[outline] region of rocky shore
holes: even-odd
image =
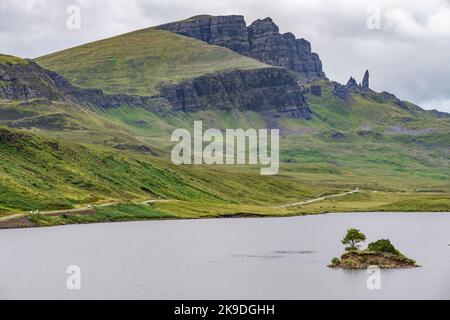
[[[382,269],[397,269],[414,268],[418,267],[415,261],[401,255],[397,255],[390,253],[383,252],[365,251],[355,251],[351,252],[348,252],[342,255],[340,260],[333,260],[332,264],[329,266],[330,268],[353,269],[366,269],[372,266],[376,266]]]

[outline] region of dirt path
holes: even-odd
[[[276,207],[274,208],[286,208],[291,207],[304,205],[322,201],[333,198],[346,196],[347,195],[351,195],[360,192],[359,188],[351,191],[343,193],[333,195],[325,196],[300,202],[294,203],[289,204]]]
[[[112,203],[108,203],[99,205],[92,205],[78,208],[61,210],[45,211],[33,213],[26,212],[24,213],[20,213],[11,215],[0,218],[0,222],[4,221],[8,221],[28,216],[35,214],[46,215],[57,215],[67,213],[82,213],[88,210],[92,210],[99,207],[106,207],[118,204],[121,202],[110,202]],[[139,203],[143,204],[146,204],[171,201],[169,200],[157,200],[151,199],[153,200],[147,200]]]
[[[107,204],[97,205],[92,205],[80,208],[61,210],[46,211],[34,213],[20,213],[7,216],[0,218],[0,222],[9,221],[29,216],[34,214],[47,215],[56,215],[68,213],[84,213],[88,210],[93,210],[97,207],[106,207],[118,204],[120,202],[112,202]],[[317,198],[295,203],[293,203],[275,207],[276,208],[286,208],[304,205],[326,200],[329,199],[354,194],[360,192],[359,188],[351,191],[339,194],[331,195]],[[140,204],[148,204],[162,202],[167,202],[172,201],[165,199],[153,199],[140,202]]]

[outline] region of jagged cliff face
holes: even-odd
[[[322,68],[322,64],[318,55],[312,52],[310,43],[304,39],[298,39],[291,33],[280,34],[278,26],[269,18],[265,18],[267,19],[254,21],[249,27],[250,56],[256,59],[272,65],[281,66],[300,73],[309,78],[326,78]]]
[[[69,100],[80,105],[87,105],[102,108],[113,108],[125,105],[129,105],[156,110],[156,100],[152,97],[145,97],[120,94],[108,95],[104,94],[102,90],[98,89],[83,89],[73,85],[63,77],[55,72],[47,70],[44,71],[53,82],[55,86],[62,94],[65,100]]]
[[[370,89],[369,82],[369,72],[370,71],[366,70],[361,84],[358,84],[355,78],[351,77],[350,78],[345,86],[335,82],[334,89],[334,95],[344,100],[348,99],[350,93],[357,92],[363,95],[370,93],[377,99],[379,98],[382,100],[384,99],[380,97],[375,92]]]
[[[279,68],[266,68],[251,70],[238,70],[203,76],[174,85],[165,86],[161,88],[161,93],[177,111],[196,111],[214,108],[222,110],[231,110],[235,109],[246,110],[252,110],[270,114],[283,114],[289,117],[311,119],[311,111],[305,101],[302,90],[298,85],[295,79],[287,70]]]
[[[370,71],[366,70],[364,75],[362,83],[362,87],[366,89],[369,89],[370,85],[369,80],[369,72]]]
[[[309,79],[325,78],[325,74],[322,69],[322,64],[318,55],[312,52],[310,43],[304,39],[296,39],[292,33],[280,34],[278,26],[269,18],[261,20],[257,20],[247,27],[243,16],[220,16],[216,17],[208,16],[199,16],[182,21],[163,25],[158,28],[201,40],[211,44],[222,46],[244,55],[251,57],[265,63],[276,66],[280,66],[300,73],[305,77]]]
[[[12,64],[0,64],[0,99],[11,100],[27,100],[37,98],[47,98],[51,100],[56,100],[61,98],[61,94],[54,86],[52,79],[46,74],[44,70],[35,63],[28,61],[22,63]]]
[[[73,85],[60,75],[56,73],[42,68],[34,62],[29,60],[22,64],[0,64],[0,99],[9,100],[29,100],[39,98],[44,98],[50,101],[67,101],[83,105],[88,105],[103,108],[118,107],[122,105],[131,105],[145,107],[149,108],[154,107],[155,103],[154,99],[150,97],[144,97],[124,95],[105,95],[100,89],[83,89]]]
[[[4,64],[0,65],[0,99],[13,100],[28,100],[38,98],[44,98],[50,101],[67,101],[81,105],[102,108],[113,108],[126,105],[146,108],[152,111],[170,110],[191,112],[210,109],[227,110],[251,110],[276,114],[284,114],[291,117],[311,119],[311,112],[305,101],[302,90],[288,70],[275,67],[250,70],[237,70],[217,73],[195,78],[173,85],[163,85],[160,89],[160,95],[152,97],[133,96],[122,94],[107,95],[98,89],[84,89],[73,85],[63,77],[55,72],[44,69],[32,61],[18,65]]]

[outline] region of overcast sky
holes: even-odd
[[[0,0],[0,52],[23,57],[31,58],[103,38],[200,14],[224,15],[231,14],[240,14],[245,16],[248,24],[255,19],[270,16],[280,27],[281,32],[293,32],[296,36],[310,41],[314,51],[320,55],[327,75],[330,79],[345,83],[351,75],[360,81],[366,68],[371,71],[371,85],[374,90],[392,92],[402,99],[409,100],[429,109],[437,109],[450,112],[450,0],[276,0],[210,0],[200,1],[178,0]],[[81,9],[81,30],[69,30],[66,25],[68,17],[67,10],[68,5],[78,5]]]

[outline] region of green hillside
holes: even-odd
[[[135,149],[142,148],[153,154],[160,154],[161,150],[157,146],[149,144],[145,139],[139,137],[132,131],[127,129],[125,125],[111,121],[87,108],[70,102],[60,101],[49,101],[46,99],[32,99],[27,101],[22,101],[0,100],[0,126],[4,126],[36,132],[55,138],[72,141],[80,143],[95,144],[124,149]]]
[[[35,59],[43,67],[60,73],[73,83],[82,87],[103,89],[107,93],[122,93],[148,96],[156,94],[158,86],[162,83],[176,83],[194,77],[220,71],[236,69],[253,69],[267,66],[255,60],[243,56],[221,47],[209,45],[201,41],[164,31],[149,28],[69,49]]]
[[[408,102],[400,101],[403,105],[398,105],[398,99],[393,95],[386,93],[378,93],[370,91],[363,94],[359,93],[352,93],[350,97],[347,101],[341,99],[333,95],[334,82],[321,80],[307,85],[307,87],[314,85],[320,85],[322,89],[322,96],[307,95],[309,105],[313,110],[318,118],[329,126],[337,130],[348,131],[371,131],[391,134],[400,133],[414,135],[444,131],[448,132],[450,129],[450,116],[439,118],[431,112],[422,109]],[[401,128],[406,130],[397,130]]]
[[[177,167],[165,160],[101,147],[85,146],[68,142],[64,142],[25,132],[0,127],[0,228],[24,226],[44,226],[61,224],[169,218],[195,218],[241,216],[286,216],[302,214],[314,214],[333,211],[370,211],[389,210],[408,211],[425,210],[444,211],[450,209],[450,195],[442,190],[411,192],[374,191],[366,190],[307,205],[287,208],[274,208],[279,205],[349,191],[355,184],[344,184],[344,180],[334,185],[325,174],[315,174],[319,179],[309,180],[308,175],[288,175],[288,171],[269,179],[260,176],[257,168],[229,169],[199,166]],[[17,212],[80,208],[93,204],[100,204],[122,202],[114,206],[100,207],[86,211],[62,212],[58,214],[33,213],[10,220],[2,220],[1,216],[7,216]],[[167,200],[149,205],[140,204],[143,200]],[[339,179],[344,175],[335,175]]]
[[[53,139],[27,132],[0,127],[0,211],[6,213],[10,211],[68,208],[84,204],[114,201],[135,201],[153,199],[166,199],[219,203],[264,205],[268,206],[288,202],[294,199],[313,197],[324,193],[344,190],[327,186],[318,186],[285,176],[279,176],[269,180],[259,175],[259,167],[253,167],[242,170],[222,170],[217,167],[193,166],[173,166],[170,161],[136,153],[123,151],[97,146],[82,145]],[[253,188],[258,184],[258,190]]]
[[[173,112],[169,108],[158,110],[128,105],[106,108],[75,104],[60,97],[53,102],[46,99],[16,100],[0,100],[0,136],[0,214],[7,215],[15,212],[80,207],[95,203],[121,202],[116,206],[98,209],[96,215],[83,218],[78,216],[32,217],[35,225],[166,217],[196,218],[200,217],[289,215],[312,213],[356,211],[441,211],[450,210],[450,117],[436,115],[386,93],[379,94],[371,91],[349,93],[348,99],[341,99],[334,94],[334,81],[321,80],[302,84],[306,91],[305,98],[313,114],[312,120],[253,111],[212,109],[195,112]],[[147,96],[157,94],[159,84],[172,83],[222,70],[265,68],[263,64],[221,47],[212,46],[197,40],[150,28],[66,50],[36,59],[43,67],[59,72],[74,84],[87,88],[99,88],[108,93],[123,93]],[[195,120],[203,120],[205,127],[222,129],[233,128],[280,128],[281,167],[279,175],[271,177],[260,176],[258,166],[175,166],[170,163],[169,154],[174,143],[170,141],[171,132],[178,128],[192,129]],[[293,208],[279,209],[274,207],[327,195],[343,193],[358,188],[361,192]],[[19,58],[1,55],[4,64],[27,63]],[[171,201],[145,206],[139,203],[151,199],[167,199]],[[313,85],[321,87],[321,95],[312,94],[310,89]],[[51,90],[47,82],[42,82]]]
[[[13,56],[9,55],[0,54],[0,64],[26,64],[27,62],[27,61],[18,57]]]

